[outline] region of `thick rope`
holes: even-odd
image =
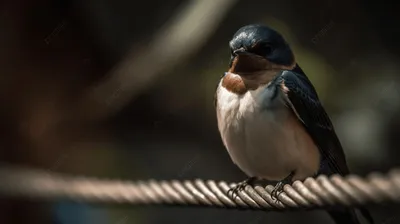
[[[264,188],[260,186],[253,187],[248,186],[235,197],[228,193],[229,188],[236,184],[228,184],[224,181],[218,182],[210,180],[206,181],[201,180],[187,181],[158,181],[154,180],[140,181],[103,180],[92,178],[68,176],[44,171],[16,168],[2,167],[0,171],[0,197],[27,197],[39,200],[56,200],[65,199],[80,202],[103,203],[125,203],[135,205],[187,205],[230,208],[274,210],[301,209],[315,209],[333,205],[354,206],[370,203],[400,202],[400,169],[394,170],[385,175],[377,173],[371,174],[366,179],[353,175],[343,177],[336,175],[328,177],[321,175],[315,179],[309,178],[303,182],[297,181],[290,185],[285,186],[283,192],[279,194],[278,199],[272,198],[270,194],[274,186],[268,185]]]

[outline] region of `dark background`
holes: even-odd
[[[174,36],[167,45],[163,42],[173,30],[168,28],[169,21],[179,15],[190,1],[167,0],[147,1],[84,1],[16,0],[0,2],[0,157],[2,162],[73,174],[130,179],[210,179],[232,181],[241,181],[245,176],[231,161],[221,142],[217,128],[213,100],[214,90],[221,74],[227,70],[229,55],[228,42],[237,28],[250,23],[264,23],[281,32],[292,46],[298,62],[314,84],[334,124],[344,147],[351,170],[357,174],[364,175],[372,171],[386,171],[399,165],[398,140],[400,124],[399,39],[399,4],[382,1],[330,0],[231,1],[230,7],[196,8],[199,18],[188,24],[177,27],[183,32]],[[62,202],[50,203],[32,201],[0,199],[0,223],[56,223],[60,224],[91,223],[194,223],[333,223],[324,211],[282,213],[212,209],[155,207],[137,208],[87,205]],[[396,207],[375,207],[372,211],[377,223],[400,223]],[[207,21],[212,25],[200,26]]]

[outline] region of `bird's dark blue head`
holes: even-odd
[[[274,65],[276,67],[291,67],[295,65],[295,61],[294,56],[290,47],[282,36],[276,31],[264,25],[256,24],[248,25],[241,28],[236,32],[230,42],[231,56],[230,66],[231,68],[235,61],[239,57],[245,58],[242,63],[249,64],[250,60],[252,65],[241,66],[243,71],[243,67],[254,70],[258,67],[258,69]],[[254,63],[254,59],[259,62]]]

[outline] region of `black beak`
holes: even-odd
[[[243,48],[240,48],[234,51],[233,52],[234,57],[235,56],[247,54],[251,54],[248,52]]]
[[[231,67],[234,59],[238,56],[243,55],[247,55],[252,56],[250,55],[257,56],[254,54],[249,52],[245,49],[242,46],[241,48],[234,50],[231,56],[230,63],[229,62],[229,67]]]
[[[229,66],[229,71],[240,75],[253,74],[255,73],[253,72],[258,72],[264,70],[269,67],[269,63],[270,63],[267,59],[261,56],[248,51],[246,49],[242,47],[242,48],[237,49],[232,52],[230,61]]]
[[[229,63],[229,67],[231,67],[234,59],[236,57],[239,55],[242,55],[249,54],[243,47],[235,50],[234,50]]]

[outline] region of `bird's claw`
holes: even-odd
[[[281,180],[281,182],[278,182],[275,186],[271,193],[271,197],[273,200],[277,200],[279,196],[283,191],[283,188],[284,184]]]
[[[292,171],[289,175],[282,180],[277,183],[274,188],[271,192],[271,197],[273,200],[277,200],[279,196],[283,191],[284,186],[287,184],[291,184],[293,176],[294,176],[294,171]]]
[[[231,195],[231,196],[236,198],[237,197],[239,192],[243,190],[244,190],[247,185],[247,183],[245,182],[241,182],[239,183],[234,187],[230,188],[228,191],[228,195],[232,194]]]
[[[246,186],[248,185],[252,185],[253,183],[256,179],[255,177],[252,177],[248,179],[238,183],[237,185],[229,189],[227,193],[229,195],[231,194],[233,198],[237,199],[236,198],[238,195],[238,193],[245,189]]]

